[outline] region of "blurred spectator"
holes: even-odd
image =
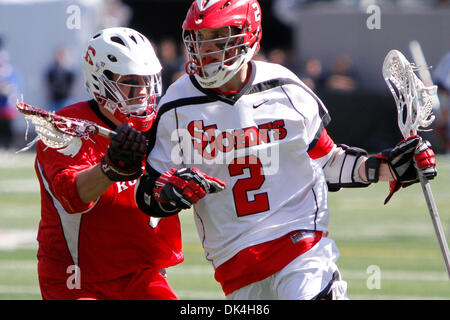
[[[304,68],[300,73],[299,77],[312,91],[318,92],[323,90],[324,82],[324,76],[322,64],[320,60],[316,58],[311,58],[306,61]]]
[[[104,0],[101,2],[102,6],[100,9],[101,13],[100,14],[101,19],[99,28],[101,29],[105,28],[114,27],[123,27],[127,26],[132,16],[132,11],[130,7],[119,0]]]
[[[181,55],[178,56],[178,64],[179,66],[178,71],[173,74],[171,80],[172,83],[176,81],[179,77],[183,76],[186,72],[185,71],[185,66],[189,59],[188,51],[187,50],[183,43],[180,47],[181,49]]]
[[[326,78],[324,83],[326,91],[342,93],[350,93],[355,91],[358,87],[358,81],[356,73],[352,70],[351,65],[351,61],[349,57],[344,55],[340,55],[333,62],[330,74]]]
[[[438,86],[438,92],[440,103],[440,108],[436,115],[437,119],[436,128],[436,133],[442,141],[443,149],[446,153],[450,153],[450,84],[450,50],[440,61],[437,66],[434,72],[434,81]]]
[[[162,67],[162,89],[163,95],[166,90],[175,79],[174,78],[180,70],[184,70],[184,62],[180,60],[184,59],[178,55],[178,46],[176,42],[171,38],[164,38],[160,43],[158,47],[159,51],[159,57]]]
[[[279,48],[273,48],[275,49],[271,49],[268,54],[268,58],[269,62],[282,65],[288,68],[287,63],[288,65],[287,56],[285,52],[285,51]]]
[[[17,114],[14,106],[20,91],[20,81],[17,73],[9,62],[8,53],[2,49],[0,43],[0,148],[5,148],[7,149],[11,147],[13,139],[13,118],[15,118]]]
[[[289,49],[275,48],[274,48],[270,50],[269,51],[267,55],[267,60],[272,63],[279,64],[291,70],[296,73],[297,68],[292,61],[292,57],[291,53]]]
[[[262,48],[261,48],[256,54],[253,59],[253,60],[264,61],[268,61],[268,60],[265,53],[264,52]]]
[[[49,96],[50,104],[47,108],[53,111],[58,111],[62,107],[68,104],[68,99],[70,96],[75,80],[75,73],[70,65],[68,48],[62,47],[57,50],[54,62],[50,66],[46,74],[46,82]]]
[[[272,63],[281,65],[287,68],[293,72],[294,72],[298,77],[301,72],[300,73],[300,68],[295,62],[292,58],[292,55],[290,49],[284,48],[280,48],[277,47],[270,49],[264,57],[265,60]]]

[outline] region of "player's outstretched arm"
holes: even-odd
[[[221,180],[207,175],[196,168],[192,168],[173,169],[160,174],[148,167],[146,174],[140,178],[137,188],[136,195],[136,202],[143,212],[155,217],[163,217],[172,215],[177,213],[183,209],[187,209],[204,197],[209,193],[214,193],[222,191],[225,187],[225,183]]]
[[[374,156],[368,158],[366,150],[341,144],[334,146],[327,157],[327,160],[323,167],[329,191],[337,191],[343,188],[355,188],[365,187],[371,184],[380,181],[385,181],[390,182],[390,192],[385,202],[389,201],[390,197],[401,187],[406,187],[419,181],[418,170],[426,179],[433,179],[436,174],[436,162],[434,153],[429,142],[421,139],[417,134],[401,141],[393,148],[386,149]]]

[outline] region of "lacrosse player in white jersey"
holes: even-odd
[[[215,276],[228,299],[346,299],[346,283],[341,279],[336,263],[339,253],[333,240],[328,237],[329,211],[326,192],[346,187],[364,187],[379,180],[392,182],[390,196],[401,187],[418,181],[415,163],[429,179],[436,175],[434,153],[426,142],[421,142],[418,136],[413,136],[371,158],[362,149],[335,144],[325,128],[331,119],[324,105],[292,72],[280,65],[251,60],[258,50],[261,37],[261,9],[257,0],[197,0],[192,3],[183,25],[183,40],[191,58],[186,67],[186,74],[172,84],[160,102],[156,121],[149,134],[149,153],[146,171],[138,183],[136,200],[140,208],[149,214],[166,217],[193,206],[193,213],[205,256],[215,269]]]

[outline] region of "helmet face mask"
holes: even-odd
[[[226,27],[218,29],[218,34],[226,32],[226,36],[220,36],[216,38],[208,39],[204,39],[204,35],[201,30],[185,31],[184,41],[189,52],[191,58],[196,67],[196,72],[199,72],[200,76],[207,78],[214,76],[217,72],[226,67],[232,66],[242,55],[245,55],[248,44],[244,42],[245,34],[236,32],[233,27]],[[202,50],[202,48],[207,46],[211,49],[207,51]]]
[[[191,60],[186,65],[186,72],[194,76],[203,88],[217,88],[228,82],[247,62],[251,60],[258,50],[261,37],[261,23],[260,8],[257,0],[211,0],[207,1],[193,1],[183,24],[183,40]]]
[[[83,63],[83,72],[85,77],[87,90],[103,108],[121,123],[129,123],[139,131],[148,131],[156,117],[156,100],[161,94],[161,65],[148,39],[137,31],[127,28],[108,28],[100,31],[89,41]]]
[[[132,122],[133,119],[142,119],[148,117],[156,117],[156,99],[161,96],[161,78],[159,74],[146,76],[130,75],[120,75],[107,73],[101,76],[106,95],[103,99],[105,108],[122,122]]]

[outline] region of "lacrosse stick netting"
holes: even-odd
[[[396,104],[398,115],[398,126],[404,138],[417,134],[418,131],[422,131],[434,121],[435,117],[432,115],[433,103],[437,94],[437,86],[433,85],[429,86],[425,86],[421,80],[416,75],[417,68],[407,60],[401,52],[397,50],[391,50],[387,55],[384,61],[382,69],[383,76],[394,98]],[[448,275],[450,280],[450,253],[438,212],[431,189],[429,182],[419,171],[419,178],[433,224],[434,228],[444,260]]]
[[[75,139],[83,138],[88,139],[90,134],[99,134],[109,138],[115,135],[115,132],[100,126],[92,122],[58,115],[53,112],[49,112],[18,101],[16,105],[17,110],[24,115],[27,122],[27,136],[28,130],[28,122],[31,121],[35,128],[37,135],[36,139],[31,142],[26,149],[31,147],[39,139],[48,147],[57,149],[65,147],[74,142]]]
[[[416,69],[404,56],[400,51],[392,50],[387,55],[383,64],[383,76],[394,98],[397,107],[398,117],[398,124],[401,132],[404,138],[408,137],[415,134],[423,128],[427,127],[433,122],[435,118],[432,114],[433,104],[433,98],[437,93],[437,86],[433,86],[425,87],[422,81],[415,74]]]

